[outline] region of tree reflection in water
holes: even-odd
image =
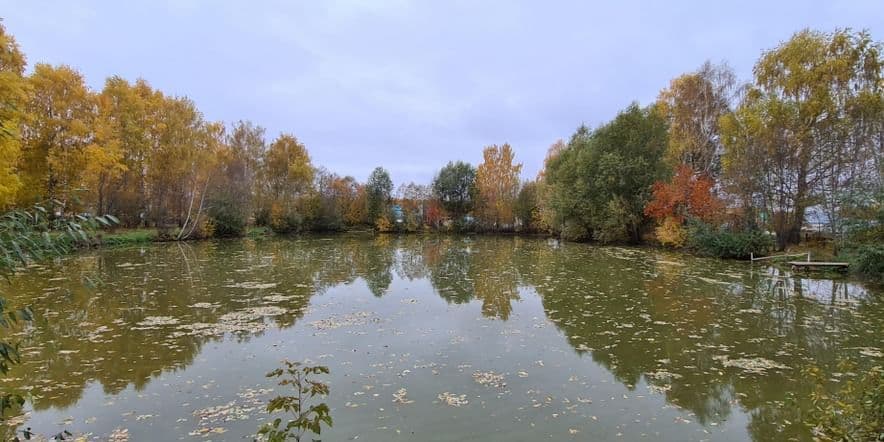
[[[881,328],[884,306],[879,294],[845,280],[803,278],[771,268],[682,256],[651,250],[567,244],[511,237],[403,236],[347,236],[184,243],[88,253],[34,268],[12,281],[15,301],[32,305],[39,319],[23,336],[27,359],[3,384],[8,389],[34,388],[33,410],[76,405],[88,383],[99,382],[106,394],[118,393],[131,385],[138,392],[162,373],[189,367],[205,345],[231,336],[244,343],[265,333],[268,327],[290,328],[304,316],[313,299],[330,289],[361,282],[378,298],[388,294],[395,281],[428,281],[437,295],[450,305],[477,304],[482,316],[507,321],[525,321],[513,314],[519,301],[537,296],[549,321],[559,329],[576,354],[590,358],[631,390],[645,384],[671,404],[690,411],[702,425],[726,421],[738,406],[750,415],[749,431],[759,440],[773,435],[809,437],[801,417],[809,408],[810,387],[801,381],[801,370],[811,364],[836,374],[838,360],[858,359],[856,347],[883,347]],[[271,306],[281,310],[255,322],[265,325],[231,333],[194,333],[182,324],[217,324],[246,310]],[[790,367],[754,375],[724,362],[761,358]],[[103,284],[93,289],[82,287],[75,274],[98,273]],[[175,324],[141,327],[147,318],[174,318]]]

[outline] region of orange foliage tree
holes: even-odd
[[[660,222],[656,231],[658,239],[663,243],[679,247],[683,245],[686,238],[684,225],[689,218],[698,219],[707,223],[717,223],[722,217],[725,206],[723,201],[713,193],[714,181],[706,175],[698,175],[693,172],[690,166],[683,164],[677,167],[676,173],[670,182],[656,182],[653,187],[653,198],[645,207],[644,213]]]
[[[445,213],[444,209],[438,200],[434,199],[430,199],[427,203],[427,208],[425,216],[425,221],[426,225],[437,229],[441,227],[445,217]]]

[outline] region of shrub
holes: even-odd
[[[421,221],[414,210],[406,212],[404,223],[403,230],[411,233],[420,231],[423,227]]]
[[[590,236],[589,230],[581,224],[571,221],[566,221],[563,226],[560,233],[561,237],[566,240],[575,241],[587,240]]]
[[[664,245],[668,245],[673,247],[680,248],[684,246],[687,240],[688,232],[675,217],[667,217],[660,226],[656,227],[655,232],[657,240]]]
[[[216,236],[216,227],[214,221],[210,218],[202,218],[196,225],[190,233],[188,237],[183,239],[204,239]]]
[[[858,217],[847,222],[847,236],[844,250],[846,259],[851,262],[853,271],[884,282],[884,205],[879,205],[874,209],[868,209],[868,213],[863,217]],[[878,195],[884,196],[884,192]],[[877,198],[880,202],[881,197]]]
[[[328,212],[322,212],[310,221],[311,230],[315,231],[336,232],[344,230],[344,220],[340,215]]]
[[[270,235],[271,231],[268,227],[260,226],[255,226],[247,229],[246,235],[250,238],[262,238]]]
[[[271,209],[263,207],[256,210],[254,214],[254,221],[256,226],[266,227],[270,225],[271,215]]]
[[[451,231],[458,233],[472,233],[476,232],[478,226],[476,220],[468,215],[461,218],[454,220],[451,226]]]
[[[773,247],[773,241],[770,235],[765,232],[759,230],[731,231],[724,227],[714,227],[698,221],[690,221],[688,230],[687,246],[698,253],[710,256],[723,258],[744,259],[749,258],[751,254],[762,255],[768,253]]]
[[[161,226],[163,227],[157,227],[156,239],[158,242],[162,242],[175,241],[176,239],[176,233],[172,231],[169,227]]]
[[[305,226],[305,219],[301,214],[289,208],[284,208],[278,204],[274,204],[270,211],[270,228],[277,233],[296,233],[302,231]]]
[[[884,246],[877,244],[862,244],[852,247],[847,253],[847,258],[853,265],[854,271],[878,280],[884,283]]]
[[[340,232],[345,230],[345,225],[343,219],[340,217],[328,217],[326,218],[320,218],[313,221],[312,224],[313,225],[312,230],[317,231],[336,232]]]
[[[623,198],[616,197],[609,201],[606,208],[601,218],[597,220],[597,228],[593,233],[594,239],[602,243],[624,243],[638,240],[630,235],[630,227],[638,225],[641,219],[629,210],[627,202]]]
[[[389,233],[395,231],[394,226],[387,215],[385,214],[376,219],[375,225],[376,229],[380,232],[385,233]]]
[[[241,236],[244,234],[246,225],[246,217],[242,210],[227,200],[214,201],[209,207],[208,214],[213,227],[212,232],[215,237],[230,237]]]

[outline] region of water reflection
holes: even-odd
[[[809,387],[802,383],[801,370],[813,363],[836,376],[838,362],[849,358],[865,364],[856,348],[883,348],[884,305],[879,292],[842,279],[810,279],[770,268],[680,256],[650,250],[595,247],[516,238],[343,236],[331,238],[226,241],[164,245],[90,253],[32,269],[12,282],[12,301],[33,306],[40,320],[22,332],[25,362],[5,379],[2,388],[31,391],[34,411],[75,406],[89,383],[98,381],[106,394],[116,394],[130,386],[139,391],[162,373],[189,367],[206,344],[229,338],[245,343],[271,328],[292,328],[327,289],[363,282],[374,296],[381,297],[393,290],[395,281],[429,281],[435,293],[450,305],[477,304],[483,317],[507,321],[527,321],[513,316],[514,308],[526,296],[538,296],[547,319],[556,326],[575,353],[600,365],[630,390],[646,385],[670,404],[688,410],[703,426],[725,422],[738,409],[749,413],[749,431],[755,440],[809,436],[801,421],[809,405]],[[78,280],[86,274],[98,275],[103,283],[96,289],[85,288]],[[786,368],[744,368],[751,361],[772,361]]]
[[[860,285],[847,283],[841,278],[836,276],[832,279],[824,278],[810,278],[804,275],[787,272],[775,267],[765,267],[752,273],[752,276],[759,279],[759,284],[769,295],[781,298],[798,297],[806,297],[821,303],[832,304],[840,304],[860,301],[867,296],[866,290]]]

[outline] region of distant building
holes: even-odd
[[[399,204],[395,204],[391,206],[391,212],[394,222],[398,224],[404,223],[405,219],[405,214],[403,209]]]

